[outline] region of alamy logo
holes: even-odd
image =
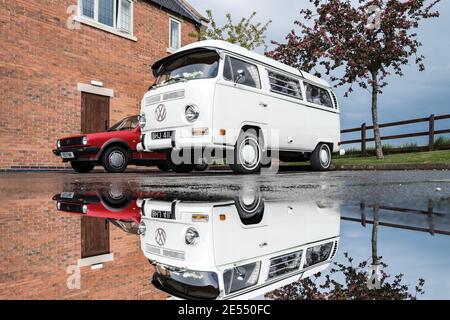
[[[158,105],[155,111],[155,116],[156,120],[160,122],[164,120],[166,117],[166,108],[163,104],[159,104],[161,105]]]
[[[158,228],[155,233],[155,239],[156,243],[160,246],[164,246],[167,236],[166,238],[166,233],[163,229],[159,228]]]

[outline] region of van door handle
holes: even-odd
[[[260,102],[259,105],[260,106],[265,108],[268,107],[268,104],[263,102]]]

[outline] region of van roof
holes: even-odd
[[[183,47],[176,51],[177,53],[198,48],[214,48],[231,52],[247,57],[273,67],[287,72],[298,76],[316,83],[322,86],[329,88],[331,87],[329,83],[324,80],[304,71],[300,71],[297,69],[289,66],[267,57],[226,41],[220,40],[205,40],[203,41],[196,42]]]

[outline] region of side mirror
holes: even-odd
[[[238,84],[244,83],[246,79],[244,70],[240,69],[241,70],[237,70],[237,74],[235,78],[235,83],[240,83]]]

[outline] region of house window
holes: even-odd
[[[132,13],[132,5],[131,0],[122,0],[121,2],[120,0],[119,15],[119,27],[121,30],[126,32],[131,33]]]
[[[133,0],[79,0],[79,8],[80,16],[92,22],[100,24],[100,25],[110,27],[126,33],[132,34]]]
[[[180,21],[170,18],[169,33],[169,49],[174,50],[178,50],[181,46],[181,25]]]
[[[114,22],[113,20],[115,8],[114,0],[98,0],[98,22],[109,26],[114,27]]]
[[[94,1],[96,0],[82,0],[81,5],[82,5],[82,9],[81,11],[83,16],[94,19]]]

